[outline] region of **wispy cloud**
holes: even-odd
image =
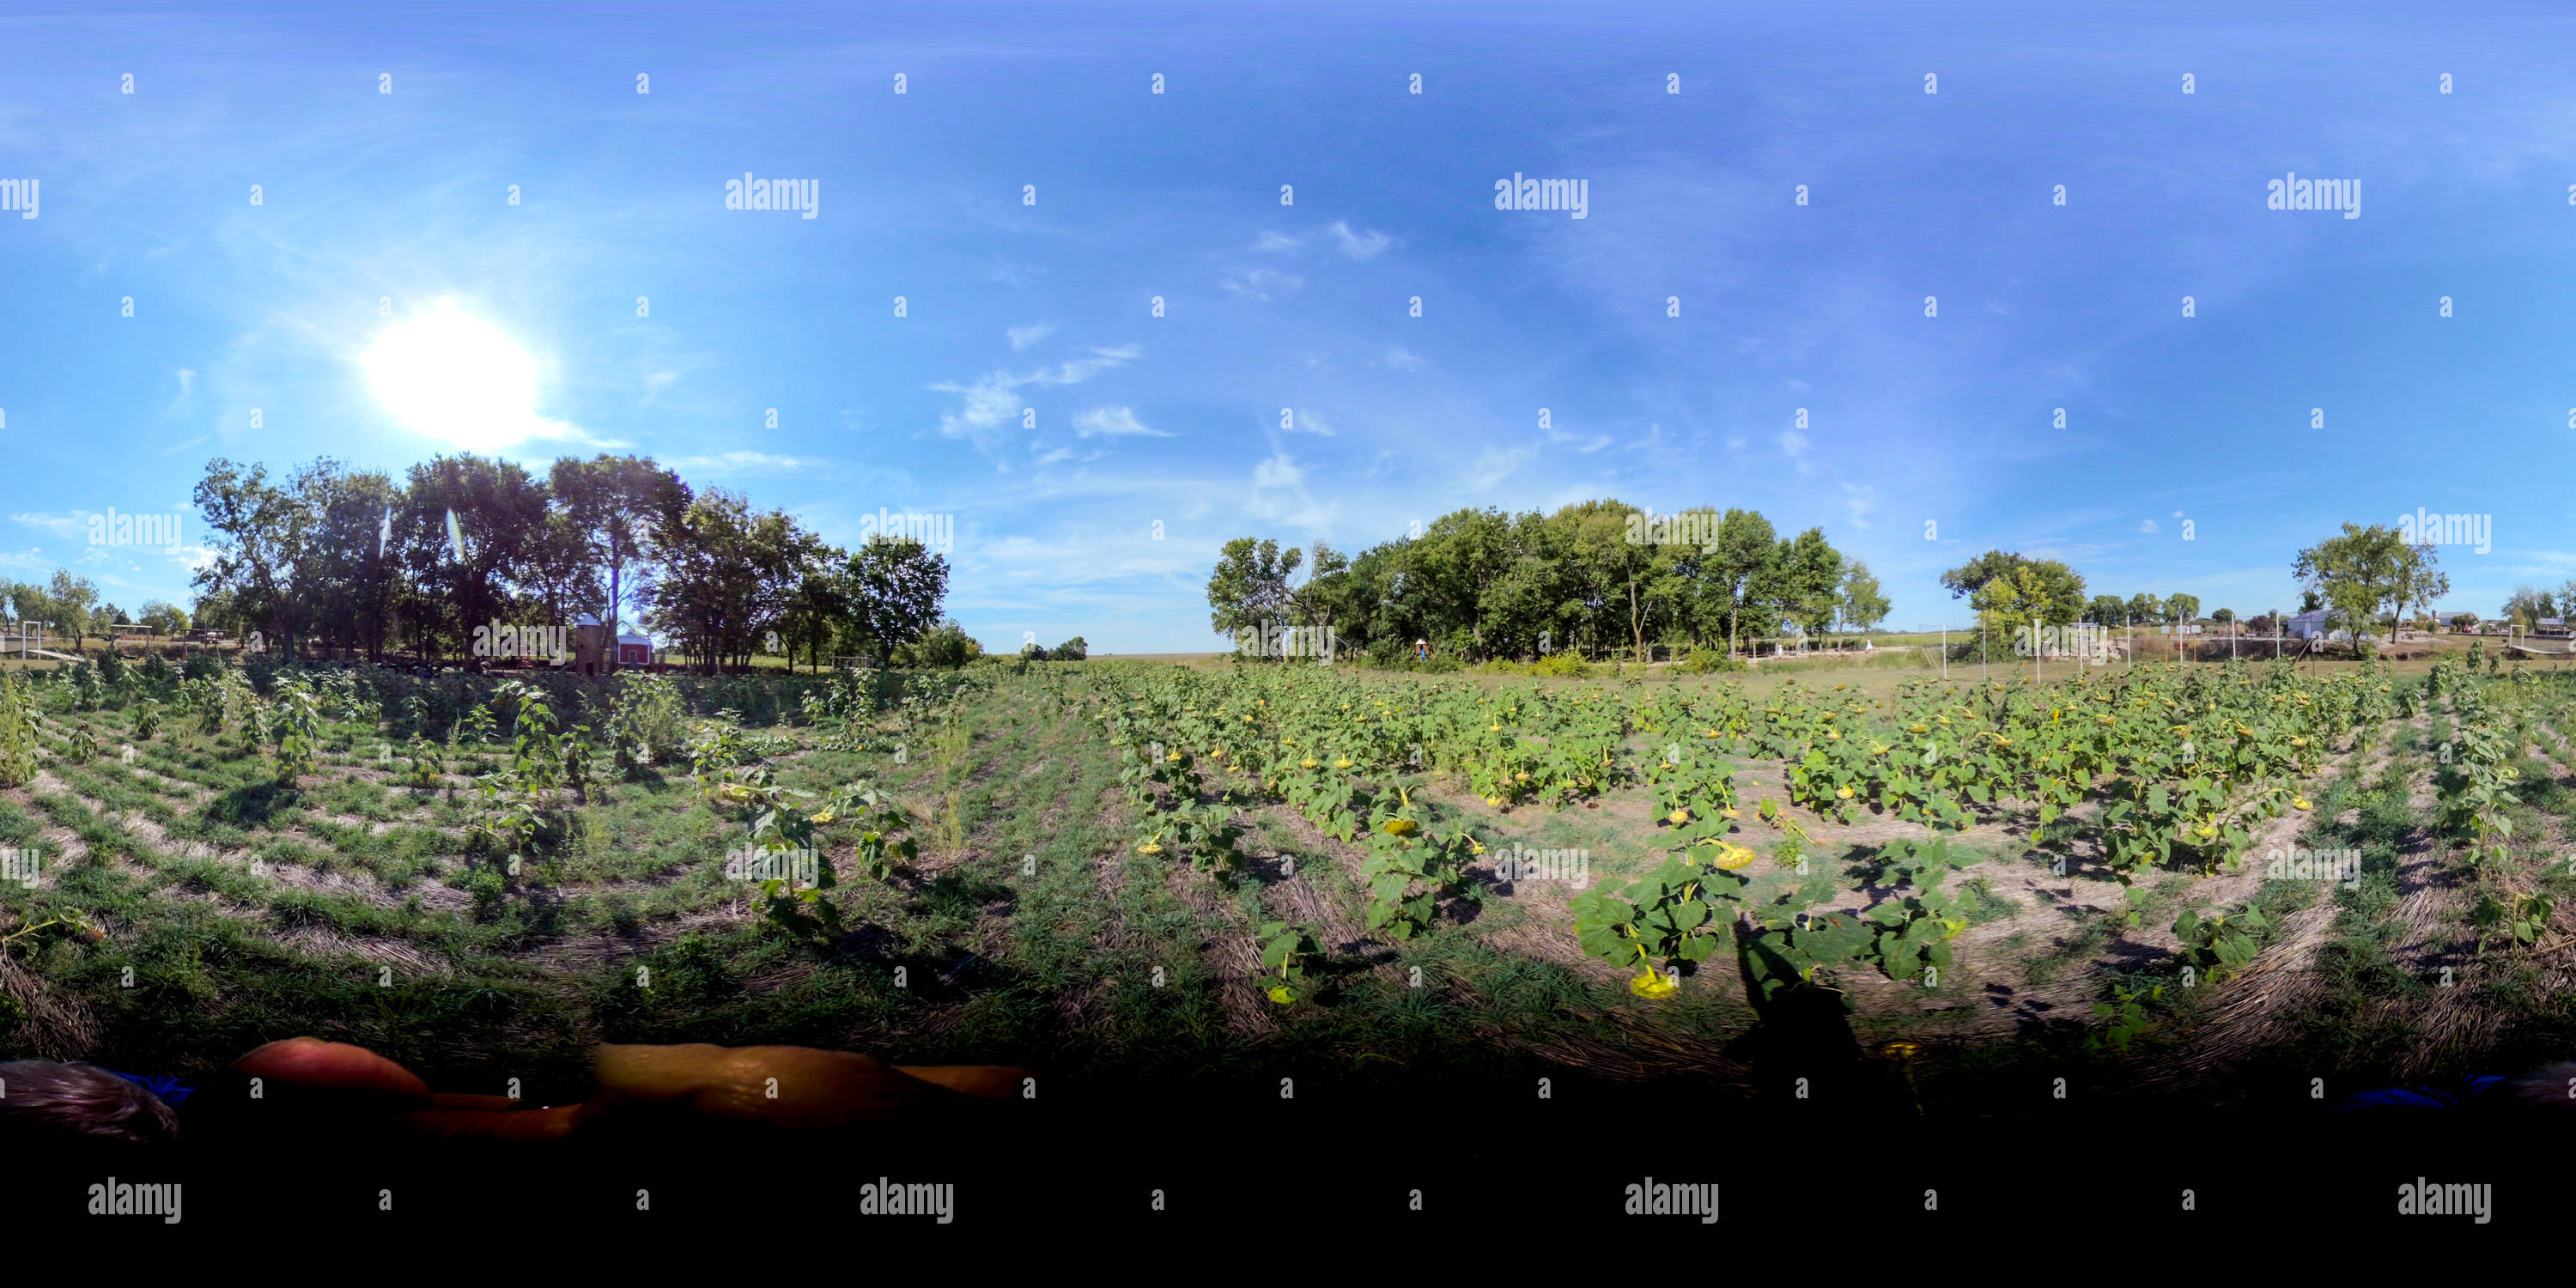
[[[1219,281],[1220,287],[1239,298],[1268,302],[1280,295],[1290,294],[1301,288],[1303,283],[1299,276],[1264,268],[1229,274]]]
[[[1795,430],[1781,432],[1776,441],[1783,453],[1790,457],[1801,476],[1814,476],[1815,468],[1804,456],[1811,443],[1807,435]]]
[[[1251,249],[1257,252],[1268,253],[1281,253],[1292,252],[1302,244],[1299,239],[1274,232],[1265,230],[1259,236],[1252,245]]]
[[[666,462],[673,468],[697,470],[716,474],[811,472],[830,467],[832,462],[816,458],[738,450],[718,454],[683,457]]]
[[[1042,322],[1010,328],[1005,332],[1014,351],[1023,350],[1053,334],[1057,328],[1054,324]]]
[[[1845,482],[1841,486],[1848,512],[1848,519],[1854,528],[1866,530],[1872,526],[1868,519],[1878,506],[1875,488],[1869,485]]]
[[[1343,253],[1353,260],[1367,260],[1387,249],[1394,240],[1386,234],[1373,231],[1362,233],[1354,232],[1346,221],[1336,221],[1326,230],[1334,236]]]
[[[1023,375],[995,369],[967,385],[945,383],[929,386],[935,391],[961,395],[963,406],[941,415],[939,431],[943,436],[970,441],[981,450],[988,450],[1010,423],[1020,418],[1024,407],[1018,391],[1029,386],[1060,386],[1076,384],[1139,357],[1142,349],[1132,345],[1114,348],[1093,348],[1088,355]]]
[[[73,511],[68,513],[30,512],[13,513],[10,517],[16,523],[43,531],[55,537],[67,540],[82,534],[86,529],[88,511]]]
[[[1174,437],[1171,433],[1149,427],[1140,422],[1127,406],[1091,408],[1076,415],[1074,423],[1078,436],[1086,438],[1104,436],[1112,437],[1135,436]]]
[[[1525,447],[1517,448],[1488,447],[1481,454],[1470,470],[1464,485],[1468,492],[1482,494],[1494,490],[1527,459],[1534,454],[1534,449]]]

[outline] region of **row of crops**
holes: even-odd
[[[1422,790],[1433,783],[1471,794],[1492,810],[1557,809],[1634,790],[1652,794],[1661,865],[1638,880],[1574,897],[1575,930],[1585,951],[1633,972],[1631,992],[1660,999],[1713,955],[1741,961],[1760,998],[1850,966],[1936,986],[1965,921],[1943,883],[1973,859],[1950,838],[1980,823],[2026,824],[2066,841],[2090,840],[2135,924],[2151,870],[2237,871],[2268,821],[2313,807],[2307,792],[2329,759],[2370,750],[2401,723],[2437,708],[2453,735],[2439,751],[2445,816],[2470,865],[2498,865],[2512,836],[2507,811],[2531,693],[2568,691],[2521,674],[2495,685],[2453,660],[2404,683],[2373,664],[2316,678],[2287,663],[2134,667],[2055,686],[1908,682],[1890,698],[1790,681],[1765,698],[1736,683],[1494,688],[1292,665],[1211,670],[1101,663],[1047,679],[1059,707],[1102,723],[1139,816],[1136,851],[1231,873],[1244,865],[1232,816],[1238,803],[1284,803],[1328,835],[1361,847],[1370,931],[1398,941],[1423,932],[1452,900],[1480,897],[1466,870],[1484,848],[1462,814],[1443,825]],[[1850,890],[1865,895],[1862,915],[1816,914],[1793,894],[1758,903],[1749,897],[1754,838],[1803,876],[1820,836],[1867,816],[1919,823],[1924,835],[1880,846]],[[2252,908],[2176,922],[2186,957],[2215,975],[2244,968],[2269,929]],[[1308,945],[1297,928],[1270,925],[1266,968],[1292,967]],[[2534,932],[2550,910],[2507,892],[2502,919]],[[1749,770],[1784,789],[1748,811],[1738,794]]]
[[[797,748],[793,739],[757,732],[753,726],[784,721],[827,728],[826,748],[900,751],[908,739],[954,728],[964,705],[993,682],[985,674],[840,671],[822,677],[702,678],[628,672],[609,679],[451,676],[425,679],[386,669],[332,665],[237,668],[200,657],[176,668],[155,657],[138,666],[109,653],[98,663],[0,678],[0,788],[26,786],[48,759],[79,766],[110,753],[84,713],[121,712],[124,740],[115,755],[170,773],[179,769],[155,744],[165,730],[236,739],[244,751],[267,758],[274,782],[287,791],[326,766],[366,766],[399,786],[470,794],[467,852],[502,862],[559,848],[576,832],[575,810],[590,802],[601,774],[633,779],[684,763],[719,811],[742,813],[751,848],[812,851],[817,821],[858,820],[871,808],[862,784],[799,811],[799,796],[770,782],[771,761]],[[720,703],[746,698],[766,719]]]

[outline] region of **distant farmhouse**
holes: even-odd
[[[2291,637],[2307,640],[2349,641],[2350,631],[2329,628],[2329,610],[2320,609],[2301,613],[2289,618],[2284,628]]]

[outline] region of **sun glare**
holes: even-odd
[[[557,427],[536,413],[540,369],[533,358],[497,326],[462,311],[453,300],[442,300],[426,311],[391,325],[379,334],[361,359],[376,398],[405,430],[471,450],[489,450],[557,432]]]

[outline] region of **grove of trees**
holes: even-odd
[[[509,461],[459,454],[416,464],[400,479],[322,458],[278,479],[261,466],[215,460],[194,492],[212,555],[197,573],[196,625],[242,634],[256,631],[275,647],[346,649],[374,659],[397,653],[431,662],[465,658],[475,625],[491,622],[568,626],[582,613],[626,631],[627,608],[704,670],[743,665],[770,647],[818,667],[833,653],[886,659],[940,631],[940,653],[960,652],[955,625],[939,618],[949,572],[945,558],[915,541],[875,538],[853,551],[830,545],[783,510],[759,510],[737,492],[692,489],[674,472],[636,456],[560,459],[542,476]]]
[[[1422,532],[1346,556],[1318,542],[1311,553],[1250,536],[1227,542],[1207,588],[1213,629],[1228,636],[1268,626],[1330,627],[1340,648],[1393,652],[1422,639],[1445,655],[1470,660],[1535,657],[1544,652],[1575,651],[1598,658],[1620,653],[1643,658],[1651,645],[1723,646],[1789,631],[1820,636],[1836,629],[1866,630],[1885,618],[1889,603],[1865,565],[1845,559],[1816,527],[1782,538],[1759,512],[1706,508],[1659,516],[1651,539],[1635,540],[1641,510],[1606,498],[1568,506],[1551,514],[1462,509],[1441,517]],[[1661,540],[1663,532],[1687,533],[1692,543]]]

